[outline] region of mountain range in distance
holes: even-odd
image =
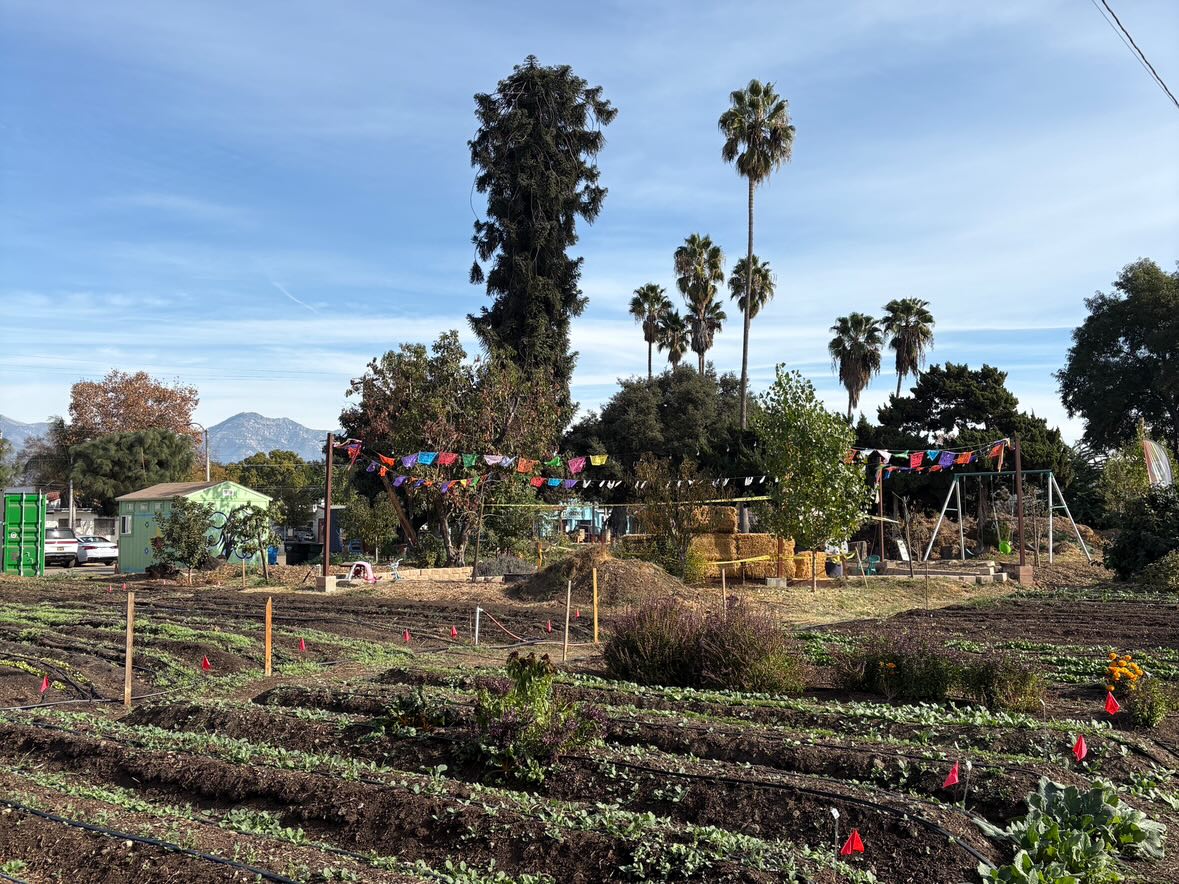
[[[241,412],[209,427],[209,444],[212,460],[222,463],[236,462],[257,453],[264,453],[274,450],[294,451],[306,460],[323,460],[327,431],[308,428],[288,418],[271,418],[252,412]],[[12,445],[14,452],[20,452],[29,438],[44,434],[48,428],[48,422],[25,423],[0,415],[0,434]]]

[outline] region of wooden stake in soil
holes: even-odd
[[[247,574],[246,559],[243,555],[242,560],[242,588],[245,589],[247,584]]]
[[[570,618],[572,580],[570,579],[567,584],[567,591],[565,613],[565,618],[562,661],[567,662],[569,640]]]
[[[592,568],[593,614],[593,638],[594,644],[599,644],[599,604],[598,581],[598,573],[596,568]]]
[[[133,653],[134,607],[135,597],[134,592],[127,592],[127,615],[125,657],[124,698],[124,707],[129,711],[132,706],[132,663]]]
[[[272,597],[268,597],[265,605],[264,626],[264,676],[269,678],[272,674]]]
[[[721,586],[720,613],[722,618],[726,617],[727,597],[726,570],[723,567],[721,570]]]

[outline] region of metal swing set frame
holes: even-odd
[[[948,511],[955,512],[958,521],[960,559],[965,562],[966,556],[963,517],[963,503],[961,487],[963,480],[973,477],[981,479],[985,477],[1047,475],[1047,511],[1048,563],[1054,563],[1054,518],[1057,510],[1063,510],[1088,561],[1092,563],[1092,557],[1075,521],[1052,470],[991,471],[954,475],[922,561],[928,561],[939,531]],[[955,505],[951,506],[952,499]]]

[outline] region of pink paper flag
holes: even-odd
[[[959,762],[955,761],[944,781],[943,788],[949,788],[959,783]]]

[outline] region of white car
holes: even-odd
[[[78,563],[79,545],[75,532],[71,528],[59,527],[46,527],[44,564],[61,564],[68,568],[72,567]]]
[[[104,537],[96,536],[79,536],[77,557],[79,564],[84,565],[93,562],[107,565],[114,564],[118,558],[118,545]]]

